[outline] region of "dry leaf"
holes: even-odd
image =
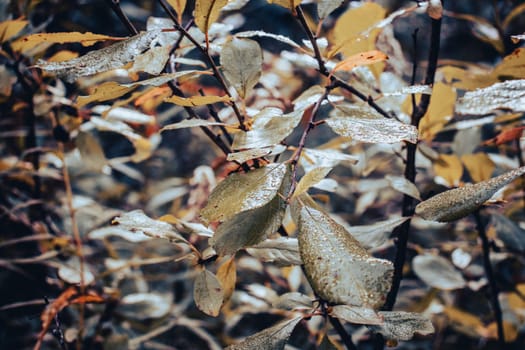
[[[222,9],[228,2],[228,0],[196,0],[195,3],[194,15],[195,23],[200,30],[207,35],[210,28],[213,23],[216,22],[219,17],[220,13]]]
[[[377,50],[372,50],[370,51],[362,52],[351,56],[336,64],[332,71],[330,75],[338,71],[350,71],[356,67],[364,65],[369,65],[375,63],[384,61],[388,59],[388,56],[382,52]]]
[[[231,97],[224,95],[226,96],[194,96],[186,98],[177,96],[173,96],[166,99],[163,101],[186,107],[194,107],[223,102],[225,103],[233,101]]]
[[[217,271],[217,277],[224,291],[224,302],[227,302],[230,298],[234,291],[237,277],[235,260],[233,256],[220,266]]]
[[[461,273],[457,270],[454,267],[448,260],[442,257],[428,254],[424,255],[419,255],[414,258],[412,262],[413,269],[417,276],[427,284],[432,287],[444,290],[453,290],[462,288],[466,286],[466,282]]]
[[[209,316],[218,316],[224,300],[224,290],[216,276],[206,269],[197,275],[194,285],[193,295],[197,308]]]

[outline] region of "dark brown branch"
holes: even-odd
[[[525,165],[522,150],[520,138],[518,137],[515,142],[517,150],[516,150],[519,163],[519,166],[522,167]],[[521,187],[522,191],[523,211],[525,211],[525,178],[522,176],[520,180]]]
[[[338,319],[334,317],[328,316],[328,318],[331,324],[340,336],[342,341],[349,350],[357,350],[356,346],[353,342],[351,337],[347,332],[341,323]]]
[[[131,22],[127,16],[122,10],[122,9],[120,5],[120,0],[107,0],[111,7],[114,12],[120,20],[133,35],[137,35],[139,32]]]
[[[490,291],[490,298],[495,319],[496,320],[499,346],[501,350],[505,349],[505,343],[502,312],[498,297],[499,291],[496,282],[490,258],[490,243],[486,233],[484,225],[479,210],[473,213],[476,223],[476,227],[480,238],[482,242],[483,260],[485,273],[489,283]]]
[[[396,256],[394,262],[394,274],[392,286],[382,310],[392,310],[395,304],[401,281],[406,257],[407,246],[409,235],[411,220],[407,220],[395,230],[394,235],[396,238]],[[431,19],[431,40],[428,61],[428,65],[425,78],[425,84],[429,85],[433,85],[436,71],[440,45],[441,19]],[[405,168],[405,178],[414,184],[416,175],[415,157],[418,145],[406,142],[407,156]],[[420,102],[413,111],[411,118],[411,124],[419,129],[420,121],[427,111],[430,103],[431,95],[424,94],[421,98]],[[414,213],[414,199],[407,195],[403,196],[402,216],[412,216]]]

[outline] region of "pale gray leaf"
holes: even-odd
[[[396,217],[384,221],[380,221],[370,225],[351,226],[349,230],[354,237],[358,240],[360,244],[364,246],[365,249],[375,248],[385,243],[388,239],[394,228],[400,225],[408,219],[408,217]]]
[[[232,40],[224,45],[221,51],[220,60],[226,79],[233,85],[240,97],[244,99],[259,80],[262,70],[262,50],[257,42],[249,39],[239,39],[234,37]]]
[[[144,32],[132,37],[99,50],[92,51],[78,58],[60,62],[48,62],[41,60],[37,62],[36,66],[48,72],[52,72],[61,77],[64,77],[67,82],[73,82],[81,76],[86,76],[114,69],[119,68],[132,61],[140,54],[148,49],[153,41],[160,35],[161,30],[154,30]]]
[[[344,0],[317,0],[317,10],[319,18],[322,19],[326,18],[329,14],[339,7],[344,3]]]
[[[309,188],[314,186],[324,179],[332,169],[328,167],[321,167],[319,168],[315,168],[307,172],[301,179],[297,185],[296,190],[295,188],[294,196],[298,196],[308,191]]]
[[[261,30],[257,30],[255,31],[247,31],[236,33],[235,36],[241,38],[256,37],[254,36],[262,37],[266,37],[271,38],[289,45],[296,48],[300,49],[301,48],[299,44],[295,43],[294,41],[287,37],[282,35],[278,35],[270,33],[265,32]]]
[[[404,177],[398,176],[386,175],[385,179],[386,178],[392,188],[402,193],[417,199],[421,201],[420,193],[415,184],[411,182]]]
[[[174,130],[186,128],[189,128],[205,126],[215,126],[220,125],[225,126],[226,124],[209,120],[197,119],[184,119],[182,121],[164,126],[161,130],[161,132],[168,130]]]
[[[247,161],[252,159],[275,155],[280,154],[286,150],[286,146],[279,144],[273,146],[261,148],[250,149],[243,151],[236,152],[228,154],[227,159],[229,161],[236,161],[240,163],[243,163]]]
[[[119,302],[116,312],[126,318],[140,321],[163,318],[168,315],[168,314],[171,309],[173,296],[169,294],[143,293],[132,293],[124,296]]]
[[[95,280],[95,276],[93,274],[90,270],[88,264],[83,264],[83,280],[81,277],[81,273],[80,262],[78,258],[72,258],[64,264],[60,264],[57,273],[60,278],[67,283],[77,285],[83,282],[85,286],[91,284]]]
[[[416,143],[418,138],[417,128],[411,125],[402,123],[394,119],[389,119],[382,116],[368,106],[344,105],[346,106],[339,106],[335,109],[330,118],[326,119],[326,122],[334,132],[342,136],[349,137],[357,141],[372,143],[393,143],[405,141]]]
[[[163,71],[166,64],[169,58],[172,47],[170,46],[162,46],[158,47],[154,47],[136,57],[130,70],[130,72],[144,72],[148,73],[152,75],[158,75]]]
[[[288,237],[278,237],[280,238],[266,240],[252,247],[246,249],[249,254],[264,262],[271,262],[279,266],[301,265],[302,261],[299,252],[298,242],[296,238]]]
[[[453,290],[462,288],[466,286],[466,282],[461,273],[455,269],[451,262],[443,257],[427,254],[425,255],[417,255],[412,261],[413,269],[416,275],[428,285],[432,287],[444,290]]]
[[[304,168],[305,172],[311,171],[316,168],[332,168],[340,164],[345,165],[352,165],[358,163],[358,157],[344,153],[335,149],[318,149],[304,148],[302,156],[299,161],[300,165]]]
[[[253,170],[245,174],[236,173],[229,176],[224,180],[214,189],[209,198],[208,203],[205,208],[201,211],[201,218],[206,223],[217,221],[224,221],[241,212],[262,207],[268,203],[277,196],[288,171],[288,166],[284,164],[272,164]]]
[[[363,307],[358,307],[346,305],[335,305],[330,308],[330,315],[347,322],[359,324],[375,325],[379,325],[383,323],[384,319],[382,315],[378,314],[374,309]]]
[[[383,92],[383,96],[395,96],[411,94],[428,94],[428,95],[432,94],[432,87],[428,85],[414,85],[412,86],[407,86],[400,89],[396,91]]]
[[[481,115],[493,113],[498,110],[504,110],[514,112],[525,112],[525,80],[509,80],[504,82],[494,84],[488,87],[468,92],[460,99],[456,105],[456,112],[459,114]]]
[[[240,343],[226,347],[226,350],[283,350],[288,340],[296,325],[301,321],[302,317],[296,317],[296,318],[282,322],[272,327],[266,329],[253,335],[248,337]]]
[[[498,214],[493,214],[491,220],[491,222],[495,229],[497,237],[501,240],[507,249],[520,252],[525,254],[525,230],[521,228],[518,224],[506,217],[502,215]]]
[[[525,167],[521,167],[498,176],[491,179],[474,184],[468,184],[462,187],[449,190],[432,197],[418,204],[415,209],[416,214],[427,220],[442,222],[447,222],[456,220],[468,215],[478,209],[483,203],[489,199],[500,189],[525,173]]]
[[[204,270],[198,274],[195,280],[193,292],[194,300],[197,308],[206,314],[212,316],[218,316],[224,299],[224,291],[220,283],[220,282],[214,274],[207,270]]]
[[[388,339],[405,341],[413,338],[414,334],[427,335],[434,333],[434,328],[430,320],[425,316],[419,313],[397,311],[389,312],[381,311],[378,313],[384,317],[384,323],[381,325],[372,325],[367,327],[372,330],[380,333]]]
[[[290,292],[279,296],[276,300],[272,302],[272,307],[280,309],[288,310],[309,309],[313,309],[313,300],[308,296],[304,294],[297,292]]]

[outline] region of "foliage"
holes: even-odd
[[[525,84],[524,6],[507,1],[494,1],[495,21],[461,10],[461,5],[435,0],[382,7],[382,2],[217,0],[134,2],[108,1],[86,29],[65,15],[79,10],[69,3],[50,8],[48,1],[0,2],[6,12],[0,23],[0,94],[3,122],[0,168],[1,275],[5,297],[0,306],[4,328],[0,348],[155,349],[167,348],[226,349],[343,348],[401,346],[408,348],[451,348],[458,344],[504,348],[524,341],[525,248],[525,186],[521,139]],[[451,33],[461,25],[480,48],[491,47],[495,55],[482,64],[466,57],[450,57]],[[129,35],[114,35],[118,26],[128,29]],[[41,318],[18,320],[37,311]]]

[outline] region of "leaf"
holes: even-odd
[[[397,91],[382,92],[383,96],[396,96],[410,94],[428,94],[428,95],[432,94],[432,87],[428,85],[411,85],[413,86],[408,86],[404,87]]]
[[[495,164],[486,153],[480,152],[472,154],[465,154],[461,156],[461,160],[467,169],[472,180],[476,182],[484,181],[490,179],[495,169]]]
[[[454,267],[450,261],[440,256],[426,254],[424,255],[419,255],[414,258],[412,262],[413,269],[416,275],[429,286],[443,290],[453,290],[462,288],[466,286],[466,282],[461,273],[457,270]]]
[[[379,314],[384,317],[384,323],[380,325],[367,326],[372,330],[382,334],[385,338],[389,339],[405,341],[413,338],[414,334],[427,335],[434,333],[434,328],[430,320],[425,316],[419,313],[396,311],[388,312],[380,311]]]
[[[522,135],[525,128],[525,126],[519,126],[521,127],[516,127],[502,131],[495,137],[485,141],[483,144],[494,144],[497,146],[520,139]]]
[[[226,350],[284,350],[287,341],[297,324],[301,321],[302,317],[296,317],[296,318],[282,322],[272,327],[266,329],[253,335],[248,337],[238,344],[227,346]]]
[[[282,222],[286,207],[286,203],[284,198],[291,184],[291,175],[288,167],[287,171],[282,182],[277,195],[268,203],[261,207],[241,212],[219,225],[210,242],[215,251],[220,255],[229,255],[233,254],[240,249],[254,245],[267,238],[267,236],[277,231]]]
[[[427,220],[442,222],[447,222],[459,219],[475,211],[497,191],[525,173],[525,166],[503,174],[492,179],[474,184],[468,184],[462,187],[443,192],[424,201],[418,204],[415,209],[416,214]]]
[[[263,262],[270,262],[278,266],[302,265],[302,260],[300,256],[298,242],[296,238],[286,237],[280,237],[275,239],[268,239],[254,246],[247,248],[246,251],[251,255]]]
[[[357,141],[372,143],[393,143],[405,141],[416,143],[418,138],[417,129],[411,125],[402,123],[396,120],[383,117],[367,106],[345,105],[347,106],[338,106],[330,118],[326,119],[326,122],[334,132],[342,136],[349,137]]]
[[[420,193],[415,184],[411,182],[404,177],[398,176],[386,175],[385,178],[389,183],[391,187],[397,191],[417,199],[421,201]]]
[[[515,35],[511,35],[511,39],[514,44],[520,43],[518,42],[521,41],[525,41],[525,33],[523,34]]]
[[[147,320],[158,319],[162,318],[168,315],[172,307],[172,296],[169,294],[145,293],[132,293],[124,296],[120,301],[117,308],[117,313],[129,319],[141,321],[143,322]]]
[[[441,19],[443,14],[443,6],[441,0],[430,0],[428,4],[427,11],[428,14],[432,19],[437,20]]]
[[[342,61],[336,64],[332,70],[331,75],[336,72],[341,71],[350,71],[356,67],[365,65],[369,65],[375,63],[384,61],[388,59],[388,56],[382,52],[377,50],[372,50],[370,51],[362,52],[348,57]]]
[[[207,35],[208,32],[212,24],[218,20],[222,8],[228,3],[228,0],[196,0],[195,2],[194,17],[195,23],[200,30]]]
[[[75,143],[80,153],[83,164],[86,168],[92,171],[100,172],[107,162],[103,149],[95,138],[91,133],[84,132],[80,132],[75,139]]]
[[[271,38],[273,39],[289,45],[295,48],[300,49],[301,49],[301,46],[288,37],[281,35],[277,35],[272,33],[268,33],[264,31],[260,30],[257,30],[253,31],[246,31],[240,32],[235,34],[236,37],[241,38],[247,38],[256,36],[259,37],[264,37]]]
[[[197,308],[206,314],[215,317],[219,314],[224,298],[224,291],[219,281],[215,275],[209,271],[205,269],[197,275],[194,284],[193,295]]]
[[[494,84],[486,88],[480,89],[474,91],[466,92],[464,96],[459,99],[456,105],[456,111],[458,114],[481,115],[492,113],[500,109],[516,112],[525,112],[525,79],[520,80],[510,80],[503,82]]]
[[[26,20],[17,19],[15,20],[8,20],[0,22],[0,43],[3,43],[9,40],[13,37],[17,35],[29,22]]]
[[[220,266],[217,271],[217,277],[224,291],[224,302],[228,301],[231,297],[235,288],[236,281],[237,277],[235,260],[233,256]]]
[[[390,288],[393,272],[393,266],[390,261],[374,258],[341,226],[320,209],[316,205],[306,194],[292,202],[292,211],[294,219],[298,226],[298,238],[300,252],[307,278],[315,292],[322,298],[327,301],[338,304],[345,304],[354,306],[375,308],[382,305]]]
[[[225,126],[226,124],[209,120],[197,119],[184,119],[182,121],[164,126],[161,130],[161,132],[168,130],[175,130],[179,129],[196,127],[205,126],[212,126],[221,125]]]
[[[152,219],[146,215],[145,215],[143,211],[138,209],[123,214],[112,221],[112,225],[116,225],[118,227],[140,235],[145,235],[154,238],[168,239],[171,242],[182,242],[187,243],[186,239],[176,232],[172,225],[162,221]]]
[[[232,101],[232,98],[226,95],[224,96],[200,96],[196,95],[198,96],[194,96],[186,98],[177,96],[173,96],[164,100],[166,102],[172,103],[180,106],[187,107],[194,107],[223,102],[227,103]]]
[[[329,308],[329,314],[337,318],[351,323],[373,325],[381,325],[384,321],[383,316],[378,313],[373,309],[369,308],[359,307],[344,305],[336,305]]]
[[[316,149],[304,148],[303,152],[303,156],[299,160],[300,165],[304,168],[305,172],[307,172],[319,167],[323,168],[332,168],[340,164],[348,165],[352,165],[358,163],[358,158],[355,156],[346,154],[339,151],[335,149]]]
[[[525,230],[520,227],[517,223],[502,215],[498,214],[493,214],[491,218],[491,223],[495,230],[498,239],[502,241],[505,247],[510,250],[515,251],[522,253],[525,253]]]
[[[269,156],[271,156],[283,153],[287,148],[286,146],[279,144],[276,145],[262,148],[250,149],[243,151],[236,152],[228,154],[227,159],[229,161],[236,161],[240,163],[243,163],[249,160]]]
[[[293,195],[298,196],[306,192],[310,187],[314,186],[324,179],[333,168],[322,167],[320,168],[315,168],[308,172],[302,177],[297,186]]]
[[[158,75],[163,71],[166,64],[169,58],[172,47],[168,45],[166,46],[152,47],[147,51],[137,56],[133,62],[133,66],[128,70],[131,72],[145,72],[152,75]]]
[[[66,61],[58,62],[46,62],[40,59],[35,66],[40,68],[48,72],[52,72],[63,78],[68,82],[72,82],[82,76],[92,75],[98,73],[121,67],[135,59],[140,54],[149,48],[152,41],[161,33],[160,30],[154,30],[141,33],[137,35],[125,40],[99,50],[92,51],[80,57]]]
[[[77,106],[81,108],[90,103],[95,101],[99,102],[111,100],[115,99],[124,95],[132,91],[136,87],[132,86],[132,87],[123,86],[113,81],[109,81],[103,83],[99,85],[94,88],[92,93],[88,96],[79,96],[77,99]]]
[[[210,242],[215,251],[220,255],[229,255],[233,254],[240,249],[254,245],[267,238],[267,236],[277,231],[281,224],[286,206],[285,202],[280,196],[276,196],[269,202],[261,207],[241,212],[226,220],[219,225]]]
[[[286,164],[272,164],[253,170],[245,174],[236,173],[229,176],[224,180],[214,189],[209,198],[208,203],[205,208],[201,211],[201,218],[205,223],[228,220],[238,213],[262,207],[274,199],[278,194],[285,177],[290,173]]]
[[[220,56],[220,61],[225,77],[233,86],[241,98],[244,99],[258,82],[262,71],[262,50],[257,42],[249,39],[241,39],[234,37],[232,40],[223,45]]]
[[[71,258],[67,263],[59,266],[57,274],[64,281],[70,284],[77,285],[82,282],[86,285],[90,285],[95,279],[95,276],[91,272],[88,265],[84,263],[83,270],[83,280],[81,277],[81,272],[80,263],[78,259]]]
[[[275,4],[284,7],[293,11],[295,11],[295,7],[299,6],[299,5],[301,2],[301,0],[266,0],[271,4]]]
[[[259,148],[273,146],[279,143],[289,135],[301,120],[302,115],[302,111],[294,112],[282,116],[281,109],[269,107],[264,109],[253,118],[252,129],[246,132],[242,131],[236,135],[232,146],[234,150],[245,149]]]
[[[441,154],[438,158],[433,165],[434,171],[436,175],[444,179],[449,186],[454,186],[458,184],[463,174],[463,166],[460,160],[457,155],[453,154],[449,155]]]
[[[313,303],[312,299],[308,296],[304,294],[297,292],[290,292],[279,296],[273,303],[272,301],[272,307],[280,309],[288,310],[309,309],[313,309]]]
[[[340,7],[344,2],[344,0],[318,0],[317,3],[317,10],[318,16],[321,20],[325,18],[332,12],[336,9]]]
[[[421,120],[419,128],[421,139],[429,140],[433,139],[433,136],[443,129],[444,125],[452,118],[456,101],[456,94],[455,89],[450,86],[440,82],[436,82],[433,87],[432,98],[427,112]]]
[[[174,9],[177,14],[179,23],[182,23],[182,18],[184,11],[186,7],[186,0],[167,0],[167,1],[172,8]]]
[[[74,32],[66,32],[62,33],[39,33],[26,36],[12,43],[13,48],[15,51],[24,52],[44,42],[51,44],[78,43],[82,44],[84,46],[91,46],[100,41],[111,40],[121,40],[123,39],[104,35],[96,34],[89,32],[84,33]]]
[[[380,221],[370,225],[351,226],[349,229],[352,233],[352,236],[357,239],[362,246],[367,249],[375,248],[385,243],[388,239],[394,228],[400,225],[408,219],[408,217],[395,217],[384,221]]]

